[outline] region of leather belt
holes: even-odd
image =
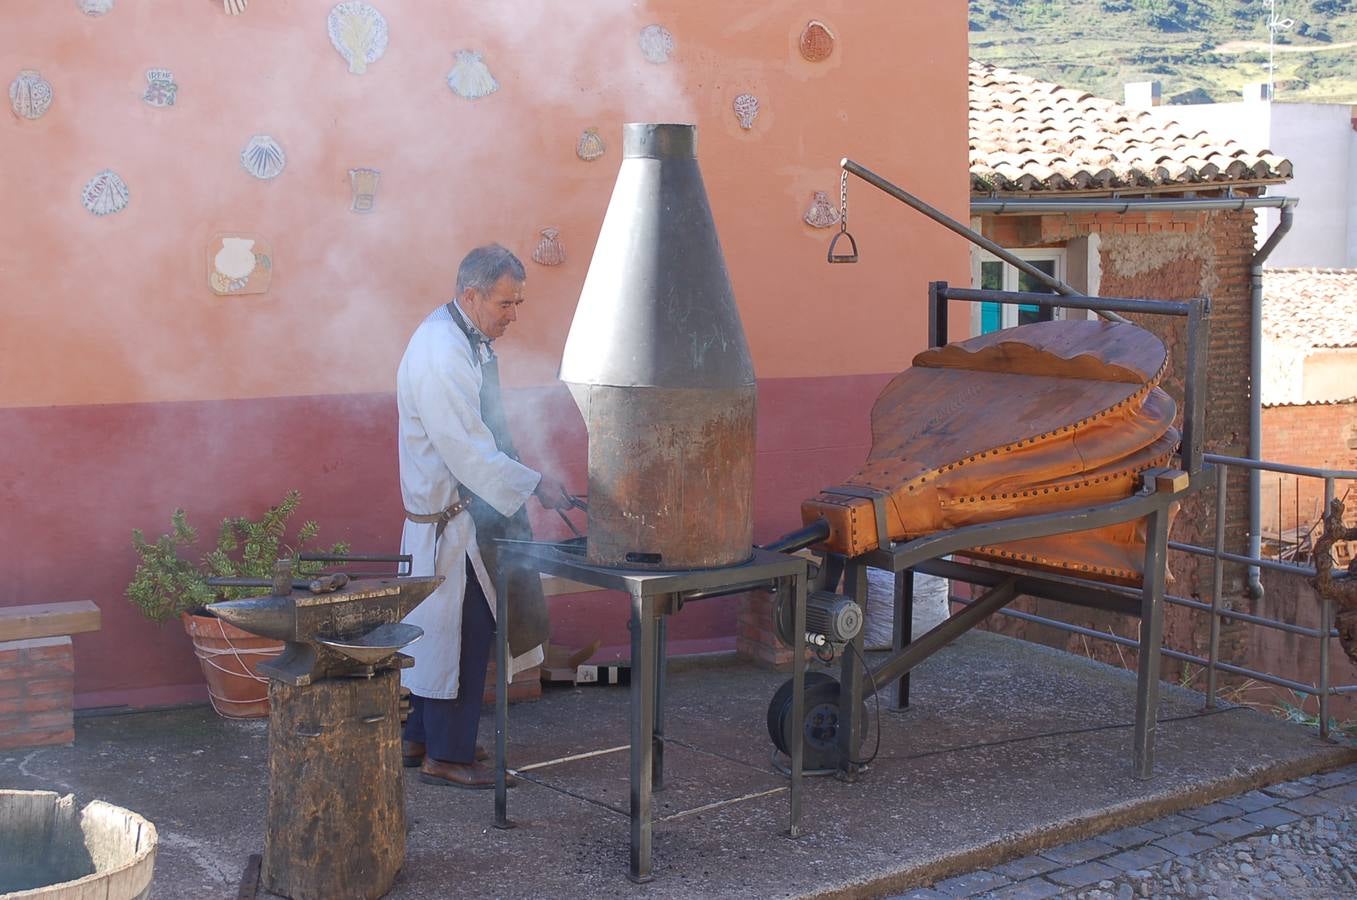
[[[440,538],[448,523],[454,518],[468,508],[471,502],[471,497],[456,500],[441,512],[430,514],[416,514],[406,510],[405,515],[408,520],[420,524],[436,524],[436,541]]]

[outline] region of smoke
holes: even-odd
[[[592,0],[576,11],[540,0],[494,3],[375,0],[389,27],[388,49],[361,75],[352,75],[325,33],[330,4],[252,4],[242,16],[224,16],[218,5],[200,2],[149,13],[142,5],[121,4],[103,18],[84,18],[72,4],[33,4],[1,44],[52,81],[56,99],[43,120],[6,122],[2,156],[18,178],[14,202],[25,212],[0,231],[0,271],[21,286],[9,310],[15,323],[0,347],[10,361],[0,404],[27,405],[360,393],[390,390],[404,342],[426,313],[450,296],[458,261],[471,246],[499,240],[527,261],[543,227],[559,227],[569,256],[563,267],[529,266],[529,308],[504,345],[506,384],[550,384],[620,157],[622,123],[633,120],[693,121],[696,112],[686,92],[683,6]],[[225,233],[257,238],[272,248],[273,278],[266,295],[217,296],[207,285],[213,236]],[[79,187],[104,167],[119,172],[131,189],[128,209],[98,219],[79,207]],[[478,51],[501,88],[479,101],[458,97],[446,83],[458,50]],[[254,179],[240,167],[239,153],[256,133],[275,137],[288,157],[285,170],[271,182]],[[156,109],[141,102],[146,68],[169,68],[179,88],[175,107]],[[372,213],[351,212],[348,170],[360,166],[382,171]],[[672,30],[677,45],[670,63],[647,63],[638,44],[642,28],[659,22]],[[583,163],[574,153],[581,132],[595,126],[609,147],[601,161]]]

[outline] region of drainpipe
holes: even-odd
[[[1263,265],[1276,246],[1292,226],[1294,203],[1281,206],[1278,225],[1251,259],[1250,330],[1250,383],[1251,387],[1248,450],[1249,459],[1261,461],[1261,415],[1263,288]],[[1261,472],[1257,469],[1250,469],[1248,475],[1249,555],[1255,559],[1261,558],[1261,498],[1260,494]],[[1250,566],[1248,580],[1249,597],[1256,602],[1262,599],[1265,592],[1261,583],[1259,566]]]

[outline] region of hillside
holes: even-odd
[[[1265,0],[969,0],[971,57],[1119,101],[1126,82],[1158,80],[1167,104],[1239,100],[1245,83],[1267,81],[1269,11]],[[1357,103],[1357,0],[1277,0],[1277,19],[1292,19],[1291,29],[1278,32],[1275,52],[1277,101]]]

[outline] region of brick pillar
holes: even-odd
[[[0,750],[73,743],[73,682],[74,662],[71,637],[63,636],[18,641],[0,642]]]
[[[747,594],[741,599],[737,620],[737,652],[740,657],[749,659],[763,666],[790,672],[792,652],[776,635],[773,616],[773,594],[768,591],[754,591]]]

